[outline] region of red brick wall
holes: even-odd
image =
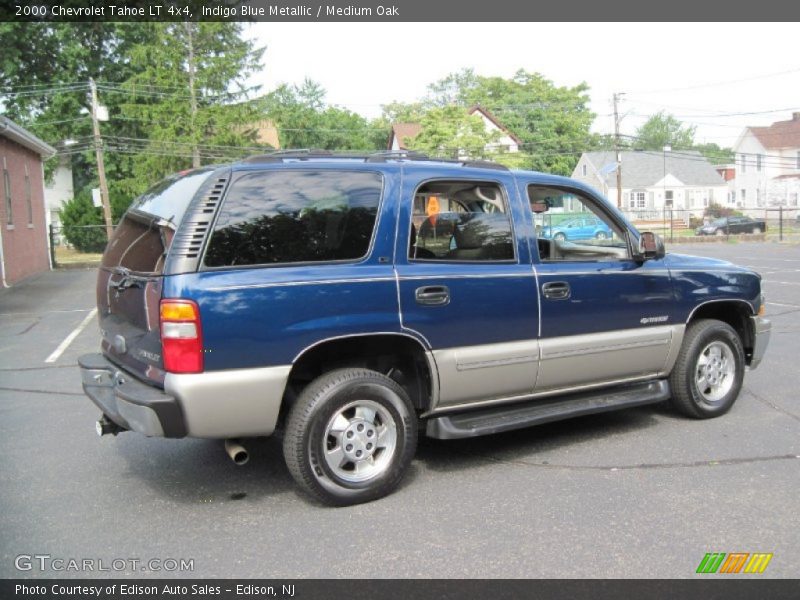
[[[6,282],[11,284],[36,273],[49,269],[49,264],[46,223],[44,209],[44,186],[40,155],[4,137],[0,137],[0,233],[2,240]],[[13,227],[9,226],[3,174],[3,158],[10,177],[11,187]],[[26,166],[31,186],[32,226],[29,225],[28,206],[26,196],[25,180]]]

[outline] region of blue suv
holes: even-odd
[[[105,251],[97,282],[102,352],[80,357],[84,391],[103,413],[96,426],[100,435],[130,430],[149,436],[218,438],[238,464],[248,460],[242,439],[282,432],[286,465],[299,486],[328,504],[347,505],[380,498],[397,487],[414,454],[419,433],[443,440],[484,435],[570,417],[668,400],[681,412],[695,418],[717,417],[729,410],[739,394],[745,370],[760,363],[771,332],[757,273],[719,260],[667,254],[659,237],[637,230],[597,192],[571,179],[532,172],[510,171],[494,163],[438,160],[408,153],[341,155],[309,151],[289,151],[255,157],[233,165],[199,168],[167,178],[133,202]],[[598,220],[605,235],[573,239],[542,235],[541,224],[559,214]]]

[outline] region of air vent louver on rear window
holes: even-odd
[[[189,207],[183,220],[171,244],[166,272],[172,274],[196,270],[197,264],[201,255],[204,243],[212,225],[215,213],[227,186],[230,176],[230,171],[226,171],[221,174],[212,176]]]

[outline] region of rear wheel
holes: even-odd
[[[757,226],[752,229],[752,233],[755,234],[760,234],[762,233],[762,229],[759,227]]]
[[[560,233],[556,233],[553,237],[553,239],[557,241],[562,242],[566,240],[566,235],[563,233],[558,232]]]
[[[735,330],[724,322],[708,319],[692,322],[687,328],[682,347],[670,377],[673,405],[685,415],[696,418],[712,418],[723,414],[731,408],[741,389],[744,373],[744,353],[741,340]]]
[[[714,233],[716,236],[720,236],[724,235],[725,232],[721,229],[716,229]]]
[[[302,392],[290,412],[284,437],[284,455],[289,471],[303,489],[326,503],[334,505],[350,505],[377,499],[390,493],[398,485],[414,455],[417,439],[417,419],[406,392],[393,380],[377,372],[365,369],[351,368],[332,371],[319,377]]]

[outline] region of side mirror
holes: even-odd
[[[638,248],[638,260],[662,259],[665,255],[665,249],[663,239],[653,232],[642,232],[639,239]]]

